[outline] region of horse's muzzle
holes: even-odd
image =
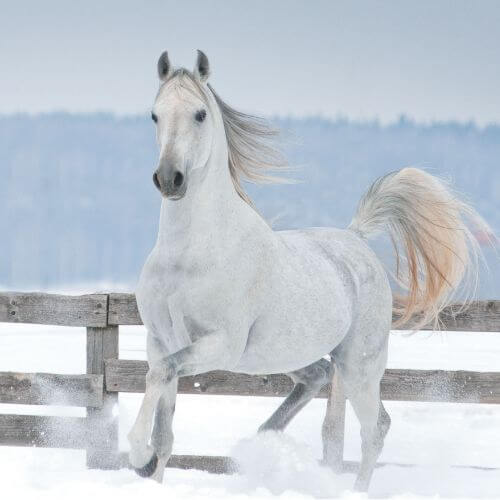
[[[165,168],[159,167],[153,175],[153,181],[155,185],[164,197],[174,200],[180,199],[185,195],[187,188],[187,183],[185,174],[178,170],[173,168]]]

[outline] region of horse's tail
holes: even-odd
[[[454,299],[459,283],[464,282],[465,304],[471,300],[477,287],[479,259],[482,255],[478,242],[466,224],[471,222],[487,234],[491,234],[487,225],[471,206],[458,198],[443,181],[419,169],[413,168],[404,168],[376,180],[362,198],[349,228],[366,237],[383,229],[388,230],[396,253],[396,265],[395,280],[407,294],[394,297],[394,309],[397,319],[393,326],[406,324],[414,314],[419,314],[415,329],[430,322],[437,326],[440,311]]]

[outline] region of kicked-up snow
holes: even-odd
[[[315,400],[298,415],[285,434],[268,433],[256,435],[256,430],[280,402],[275,398],[227,397],[182,395],[178,397],[174,428],[175,436],[174,453],[183,454],[232,455],[241,463],[242,475],[213,475],[203,472],[168,469],[162,486],[138,477],[131,470],[109,471],[86,470],[83,451],[0,447],[1,498],[67,499],[117,497],[121,500],[143,498],[156,499],[236,498],[240,499],[271,498],[295,499],[318,498],[364,498],[350,490],[354,480],[354,474],[335,475],[317,463],[321,453],[320,429],[325,406],[325,400]],[[386,406],[393,420],[380,461],[418,465],[414,467],[390,465],[376,469],[370,489],[370,496],[385,498],[500,498],[500,405],[387,402]],[[421,332],[411,336],[395,331],[391,334],[389,368],[500,370],[500,334],[484,333]],[[81,373],[85,371],[85,329],[8,324],[0,324],[0,370]],[[141,327],[121,327],[120,356],[127,359],[145,359],[145,334]],[[123,450],[127,448],[125,436],[135,417],[142,394],[121,394],[119,406],[120,418],[120,443]],[[85,412],[82,408],[0,405],[2,413],[21,413],[82,416]],[[348,405],[344,457],[349,460],[359,460],[359,427]]]

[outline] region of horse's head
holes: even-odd
[[[275,149],[273,141],[277,132],[262,119],[236,110],[221,99],[207,81],[210,71],[208,59],[203,52],[198,51],[198,57],[193,72],[183,68],[174,70],[165,51],[158,60],[158,73],[160,80],[160,87],[153,106],[152,117],[157,127],[157,137],[160,147],[159,165],[153,176],[153,181],[164,197],[179,201],[186,193],[188,186],[203,180],[210,169],[209,164],[214,162],[219,167],[220,181],[229,172],[236,193],[247,202],[252,204],[243,188],[242,181],[265,182],[282,180],[266,173],[286,166],[286,162],[279,150]],[[228,169],[222,172],[220,168]]]
[[[158,141],[160,148],[159,164],[153,176],[154,183],[164,196],[173,200],[181,199],[185,195],[189,180],[193,172],[206,166],[211,152],[214,136],[215,118],[213,110],[217,110],[206,84],[209,74],[209,63],[205,54],[198,50],[198,57],[193,73],[183,69],[174,70],[169,60],[167,52],[163,52],[158,61],[158,73],[161,85],[152,110],[152,119],[156,124]]]

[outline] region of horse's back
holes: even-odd
[[[317,267],[321,268],[325,266],[341,274],[346,288],[354,292],[359,291],[358,288],[361,283],[365,283],[386,275],[379,260],[373,251],[363,239],[351,230],[321,227],[314,227],[305,229],[281,231],[275,233],[299,261],[303,261],[305,265],[313,261]],[[341,271],[342,268],[348,275]]]
[[[296,268],[298,274],[302,271],[308,275],[311,286],[322,285],[329,289],[334,289],[332,293],[344,295],[351,303],[358,303],[366,293],[372,294],[372,288],[382,286],[386,292],[388,288],[387,276],[379,259],[364,239],[351,230],[317,227],[298,230],[279,231],[275,233],[284,244],[289,254],[288,259]]]

